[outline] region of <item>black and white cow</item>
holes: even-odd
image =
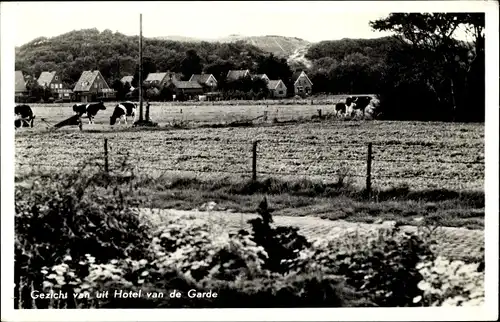
[[[335,114],[345,116],[352,113],[355,105],[354,100],[352,97],[347,97],[345,101],[346,102],[340,102],[335,105]]]
[[[77,104],[73,105],[73,110],[77,115],[82,116],[86,113],[86,108],[88,104]]]
[[[122,123],[121,122],[121,119],[124,119],[126,125],[127,123],[127,116],[131,116],[135,119],[137,107],[137,105],[131,102],[125,102],[117,104],[110,119],[110,125],[114,125],[118,119],[118,124]]]
[[[81,117],[86,113],[89,120],[89,124],[94,124],[94,119],[96,115],[99,110],[106,110],[106,108],[103,103],[101,100],[99,103],[76,104],[73,107],[73,111]]]
[[[341,102],[340,102],[335,105],[335,113],[338,115],[344,115],[346,112],[346,104]]]
[[[371,97],[367,96],[359,96],[354,99],[355,106],[354,107],[355,110],[358,110],[363,112],[363,118],[365,115],[365,110],[366,108],[370,103],[372,99]]]
[[[23,125],[23,124],[27,127],[33,127],[33,125],[35,117],[31,108],[29,105],[23,105],[25,104],[21,105],[16,105],[15,108],[15,126],[16,128],[21,127],[22,129]]]

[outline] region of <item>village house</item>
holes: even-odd
[[[73,92],[69,89],[63,88],[62,80],[58,74],[54,71],[51,72],[45,71],[40,74],[40,75],[37,81],[38,85],[46,89],[49,89],[55,99],[71,100]]]
[[[204,93],[203,88],[198,82],[184,81],[180,81],[174,80],[169,83],[168,87],[175,95],[174,99],[183,100],[190,100]]]
[[[282,80],[269,80],[267,85],[269,92],[270,96],[273,98],[283,98],[287,96],[287,90],[286,86],[283,82]]]
[[[148,86],[154,85],[162,87],[168,82],[168,78],[167,77],[168,73],[167,72],[155,73],[149,73],[147,77],[143,82],[144,85]]]
[[[172,82],[177,82],[182,81],[183,75],[182,73],[178,73],[172,72],[168,71],[170,72],[167,72],[167,81],[169,85]]]
[[[15,98],[16,102],[21,101],[28,96],[28,91],[26,87],[26,82],[23,74],[22,71],[15,71]]]
[[[251,77],[250,71],[248,69],[246,70],[229,70],[226,78],[228,82],[229,81],[233,81],[237,80],[241,78],[247,77]]]
[[[262,79],[268,82],[270,81],[269,77],[265,74],[257,74],[253,76],[253,79]]]
[[[211,74],[194,74],[190,77],[189,81],[192,82],[196,82],[203,86],[207,91],[212,92],[217,88],[217,81],[215,77]]]
[[[299,71],[295,73],[294,73],[292,77],[293,87],[293,91],[294,95],[305,96],[311,95],[312,91],[312,86],[313,84],[304,71]]]
[[[169,71],[165,72],[153,73],[148,74],[148,77],[143,81],[144,85],[155,85],[160,87],[161,88],[169,85],[173,82],[181,81],[183,75],[180,73],[167,72]]]
[[[37,81],[39,86],[52,90],[58,89],[62,89],[63,88],[63,84],[61,79],[58,75],[57,76],[55,71],[49,72],[50,71],[45,71],[40,74],[40,75]]]
[[[84,71],[75,86],[73,90],[75,94],[77,100],[81,100],[81,102],[89,102],[96,101],[99,99],[111,99],[116,96],[115,91],[109,87],[105,80],[100,72],[96,70],[97,71]]]
[[[74,94],[72,90],[70,89],[61,88],[59,89],[55,89],[54,92],[57,96],[57,99],[65,101],[70,101],[74,100]]]

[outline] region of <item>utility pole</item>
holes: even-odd
[[[143,103],[142,82],[142,14],[140,14],[140,28],[139,49],[139,86],[139,100],[140,107],[139,114],[139,121],[142,122],[143,120]]]

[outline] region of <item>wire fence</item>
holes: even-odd
[[[399,143],[333,144],[312,139],[297,140],[280,138],[263,140],[178,137],[155,138],[147,139],[138,136],[129,138],[73,138],[65,136],[64,140],[55,138],[51,139],[43,138],[43,144],[24,138],[17,143],[16,160],[17,172],[21,173],[30,169],[38,169],[50,171],[77,169],[82,163],[100,167],[107,171],[112,171],[125,162],[139,173],[156,174],[169,173],[219,176],[224,175],[235,176],[257,180],[270,177],[308,178],[334,182],[341,178],[352,178],[354,183],[362,186],[369,192],[373,186],[391,186],[399,184],[405,184],[419,188],[434,187],[445,187],[457,189],[482,189],[484,181],[484,159],[472,150],[462,154],[460,159],[455,158],[452,150],[447,154],[439,150],[439,144],[420,146],[409,153],[407,149],[401,149],[406,145]]]

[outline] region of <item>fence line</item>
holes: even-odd
[[[188,150],[195,147],[197,151],[202,146],[204,141],[213,141],[214,146],[225,144],[233,146],[243,147],[246,151],[252,144],[252,140],[221,140],[210,138],[203,139],[197,138],[179,140],[171,138],[163,140],[161,139],[145,139],[101,138],[93,138],[91,143],[88,137],[82,143],[79,137],[74,139],[79,143],[75,144],[72,142],[66,144],[73,149],[66,153],[71,155],[78,154],[98,154],[102,153],[89,150],[90,147],[100,144],[101,140],[109,140],[112,142],[125,142],[129,144],[149,142],[172,143],[181,141],[188,142],[193,142],[193,145],[175,147],[179,150]],[[349,143],[348,146],[342,146],[339,142],[319,144],[313,141],[309,142],[305,140],[299,141],[289,141],[283,142],[257,138],[261,147],[267,148],[279,145],[287,146],[289,148],[278,152],[291,153],[299,153],[307,149],[306,145],[311,146],[323,146],[329,150],[331,154],[341,153],[346,147],[350,150],[345,150],[352,155],[344,158],[335,157],[330,155],[323,155],[317,158],[311,157],[308,159],[316,159],[327,158],[328,160],[349,162],[364,161],[366,153],[364,149],[357,151],[349,148],[356,147],[366,148],[367,143],[361,144],[353,144]],[[400,159],[394,158],[379,158],[378,152],[375,148],[371,156],[373,160],[379,162],[402,163],[424,163],[467,164],[472,164],[485,165],[484,160],[464,161],[451,161],[440,159],[431,160],[425,159],[411,158]],[[123,152],[119,149],[115,149],[111,144],[108,148],[116,154],[124,154],[146,156],[151,155],[157,157],[157,152],[134,152],[129,151]],[[15,145],[21,148],[25,145],[29,146],[31,152],[39,150],[46,150],[47,146],[33,147],[33,142],[27,142],[21,141]],[[259,157],[259,159],[270,160],[287,160],[292,161],[305,159],[300,157],[285,157],[281,155],[275,158],[267,157]],[[219,158],[219,155],[193,154],[183,154],[183,156],[194,158]],[[60,143],[62,140],[54,139],[44,139],[43,143]],[[324,152],[321,148],[305,151],[309,154]],[[341,147],[340,151],[331,150],[336,146]],[[81,150],[72,150],[76,147],[81,147]],[[227,147],[222,147],[221,150],[227,151]],[[421,154],[417,154],[412,151],[414,157]],[[163,146],[160,145],[152,147],[159,148]],[[424,155],[427,159],[429,155]],[[56,145],[55,149],[59,149]]]
[[[327,156],[303,158],[290,158],[278,156],[274,158],[269,157],[264,153],[269,147],[269,141],[256,140],[252,142],[246,142],[248,155],[228,156],[195,154],[191,155],[180,154],[176,157],[158,159],[156,152],[131,154],[143,159],[150,157],[155,157],[155,162],[161,161],[172,164],[188,161],[194,159],[215,160],[225,160],[221,169],[216,169],[212,166],[204,169],[182,168],[177,166],[169,167],[161,164],[153,165],[138,163],[134,164],[134,169],[151,169],[159,171],[206,173],[219,173],[243,175],[251,176],[252,180],[256,181],[259,175],[282,176],[303,176],[308,177],[319,176],[328,177],[334,175],[342,175],[342,170],[332,171],[317,170],[321,172],[316,174],[314,170],[310,170],[310,165],[306,165],[307,173],[276,170],[270,171],[260,165],[259,161],[289,161],[302,160],[311,161],[319,160],[349,162],[366,162],[366,176],[358,173],[345,173],[349,177],[366,178],[365,191],[369,197],[372,189],[373,181],[382,178],[390,178],[400,180],[420,178],[435,181],[448,180],[454,182],[467,182],[471,181],[455,177],[447,177],[449,178],[416,174],[407,176],[379,174],[372,171],[378,162],[397,163],[437,163],[470,165],[471,164],[484,164],[484,162],[474,161],[462,161],[458,162],[446,161],[424,161],[404,159],[378,159],[374,156],[372,143],[364,144],[365,152],[358,152],[361,157],[364,153],[364,159],[359,158],[338,158]],[[110,172],[110,158],[115,164],[120,162],[115,157],[124,157],[126,162],[131,155],[129,151],[122,153],[118,148],[116,153],[113,152],[113,142],[120,142],[126,140],[104,138],[103,152],[91,152],[92,158],[98,161],[92,165],[102,167],[106,172]],[[21,161],[16,164],[22,166],[43,166],[51,168],[78,168],[78,165],[46,163],[38,161],[25,163]],[[243,170],[230,169],[233,165]],[[68,154],[74,157],[75,153],[71,150]],[[188,159],[178,161],[180,157]],[[109,140],[112,145],[107,145]],[[226,163],[232,161],[231,165]],[[302,145],[307,144],[302,141]],[[251,164],[248,163],[251,159]]]

